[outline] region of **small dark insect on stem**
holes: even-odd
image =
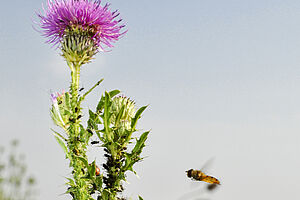
[[[91,144],[94,145],[95,144],[99,144],[101,142],[97,141],[92,141]]]
[[[79,93],[80,92],[85,89],[83,87],[79,89]]]
[[[88,131],[92,136],[93,134],[93,132],[89,129],[87,129],[87,133]]]

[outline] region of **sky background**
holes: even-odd
[[[191,187],[191,181],[186,177],[185,170],[192,168],[200,169],[208,159],[215,158],[207,173],[220,179],[222,186],[212,194],[194,193],[190,199],[204,198],[214,200],[299,199],[300,156],[300,0],[192,0],[182,1],[111,0],[111,10],[119,9],[129,31],[115,46],[111,52],[98,54],[93,63],[82,67],[81,86],[88,88],[101,78],[105,78],[104,83],[89,96],[84,106],[93,109],[104,90],[119,89],[136,101],[138,106],[150,104],[138,126],[144,130],[152,129],[147,145],[143,154],[147,158],[135,166],[139,179],[129,173],[125,194],[136,199],[139,193],[146,200],[177,200],[187,193],[201,189],[206,183],[197,183],[197,187]],[[18,1],[2,1],[0,8],[0,101],[1,145],[6,145],[11,139],[18,138],[21,143],[20,150],[25,153],[29,171],[36,176],[38,183],[39,199],[50,200],[72,199],[67,195],[60,195],[66,191],[65,177],[71,174],[62,150],[55,140],[50,130],[54,126],[49,115],[51,91],[58,91],[68,88],[70,80],[69,70],[58,50],[45,43],[46,39],[32,28],[32,20],[37,20],[35,13],[46,0],[34,0]],[[103,160],[102,152],[97,150],[88,152],[92,160],[96,158],[99,166]]]

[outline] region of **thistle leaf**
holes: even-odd
[[[84,143],[88,143],[89,140],[92,135],[92,134],[87,131],[86,130],[80,123],[80,137]]]
[[[66,177],[66,179],[70,182],[66,183],[66,185],[75,186],[75,183],[73,179],[69,178]]]
[[[88,122],[88,127],[89,129],[93,129],[97,130],[98,127],[97,126],[96,120],[97,116],[93,111],[89,110],[89,118],[87,124]]]
[[[135,116],[132,120],[131,125],[132,130],[135,130],[137,122],[137,121],[140,117],[143,112],[147,107],[148,106],[144,106],[142,107],[136,112]]]
[[[109,92],[109,94],[111,98],[120,93],[120,91],[116,89],[117,90],[113,90]]]
[[[100,100],[99,101],[98,105],[97,106],[96,111],[99,112],[104,108],[105,100],[105,96],[102,95]],[[120,93],[120,91],[118,90],[113,90],[109,92],[108,93],[110,97],[111,98]]]
[[[102,111],[102,110],[104,107],[104,96],[102,95],[97,106],[96,111],[97,113],[101,111]]]
[[[88,167],[88,173],[90,177],[95,177],[96,173],[96,165],[94,160],[90,165],[88,165],[87,169]]]
[[[92,110],[89,110],[89,119],[93,120],[94,122],[97,116]]]
[[[140,196],[138,196],[139,198],[139,200],[143,200],[144,199]]]
[[[55,134],[54,133],[54,137],[56,133],[57,137],[58,136],[65,141],[66,141],[68,140],[59,133],[52,129],[51,129]]]
[[[133,154],[137,156],[139,156],[142,151],[143,147],[145,146],[145,142],[150,131],[146,131],[148,132],[144,132],[137,141],[135,147],[133,149],[131,154]]]
[[[65,95],[65,104],[68,110],[72,109],[71,108],[71,103],[70,96],[68,92],[66,92]]]
[[[54,135],[54,136],[59,144],[62,148],[65,153],[67,158],[70,158],[68,151],[68,150],[65,144],[58,136]]]

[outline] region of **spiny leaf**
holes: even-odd
[[[95,118],[98,116],[91,110],[89,110],[89,119],[93,119],[91,120],[95,121]]]
[[[84,143],[88,143],[89,140],[92,135],[92,133],[89,133],[80,123],[80,137]]]
[[[93,111],[89,110],[89,118],[87,124],[88,122],[88,128],[97,129],[96,118],[99,118],[97,116]]]
[[[59,133],[52,129],[51,129],[55,134],[65,141],[66,141],[68,140]],[[55,136],[55,135],[54,134],[54,136]]]
[[[104,108],[105,100],[105,96],[102,95],[100,99],[96,109],[97,113],[103,109]],[[111,98],[120,93],[120,91],[118,90],[113,90],[109,92],[108,93],[110,97]]]
[[[70,100],[70,96],[68,92],[66,92],[65,95],[65,104],[68,110],[70,110],[71,106]]]
[[[65,184],[67,185],[74,186],[75,184],[74,180],[70,178],[65,177],[69,182]]]
[[[54,136],[59,144],[61,146],[67,157],[68,159],[69,157],[69,155],[68,150],[65,144],[58,136],[54,135]]]
[[[131,125],[132,130],[134,130],[136,126],[137,122],[137,121],[140,117],[143,112],[147,107],[148,106],[144,106],[142,107],[136,112],[135,116],[132,120]]]
[[[91,177],[95,177],[96,173],[96,165],[94,160],[90,165],[88,165],[87,169],[88,167],[88,172],[90,176]]]
[[[134,154],[138,156],[141,152],[143,148],[146,145],[144,144],[150,131],[146,131],[148,132],[144,132],[137,141],[135,146],[132,151],[132,154]]]
[[[117,90],[113,90],[109,92],[109,94],[111,98],[120,93],[120,91],[116,89]]]
[[[104,107],[104,96],[102,95],[97,106],[96,111],[97,113],[101,111]]]
[[[143,200],[144,199],[140,196],[138,196],[139,198],[139,200]]]
[[[100,130],[96,130],[96,132],[95,130],[96,134],[101,141],[104,142],[105,142],[105,138],[103,137],[101,137],[100,133],[103,131]]]

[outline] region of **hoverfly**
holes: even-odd
[[[203,172],[201,170],[197,170],[191,169],[187,171],[186,172],[188,177],[192,179],[193,180],[202,181],[212,184],[218,184],[219,186],[220,182],[217,178],[207,175]]]
[[[205,173],[204,172],[204,168],[205,168],[213,162],[213,158],[209,159],[204,165],[201,170],[197,170],[191,169],[187,171],[186,172],[188,177],[192,179],[192,180],[201,181],[207,182],[207,183],[215,185],[220,185],[220,182],[217,178],[210,176]],[[208,190],[210,190],[209,188]]]

